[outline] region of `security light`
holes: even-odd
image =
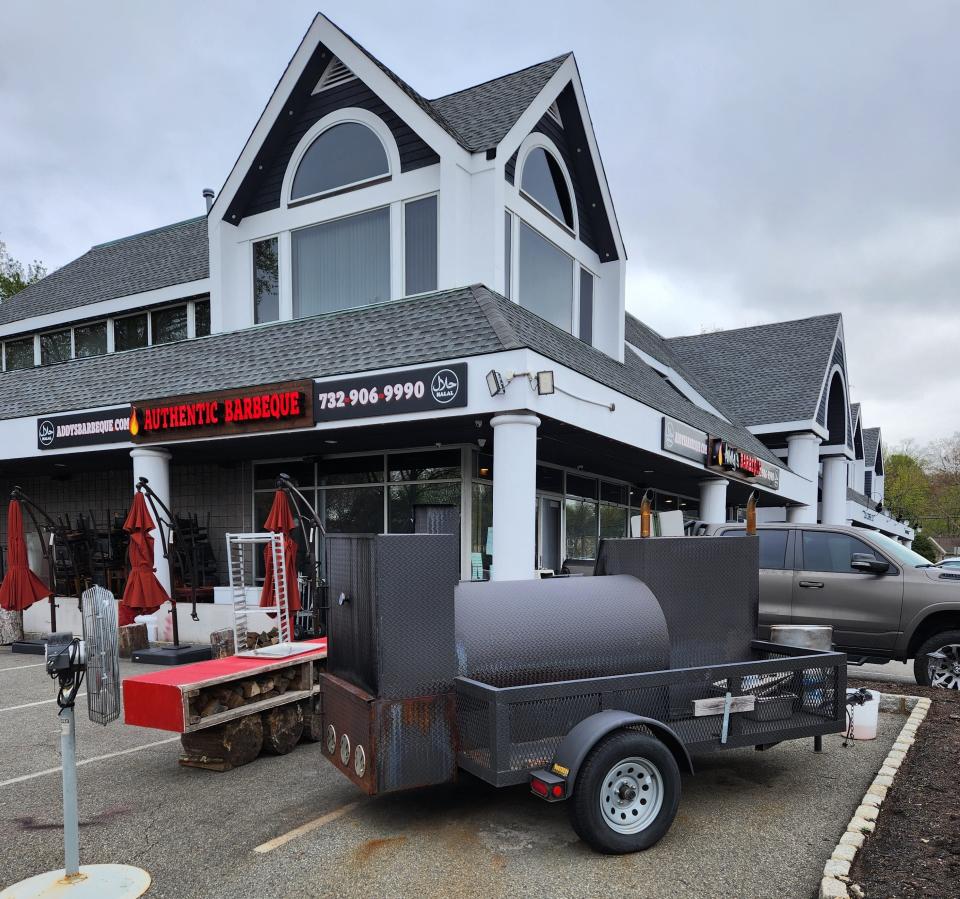
[[[492,370],[486,374],[486,381],[491,397],[504,394],[506,389],[506,384],[502,375],[497,370]]]
[[[554,393],[554,375],[553,371],[541,371],[536,373],[536,386],[538,395],[549,395]]]

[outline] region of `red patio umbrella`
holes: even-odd
[[[296,562],[298,547],[295,541],[290,535],[294,527],[294,522],[286,493],[279,488],[275,493],[273,504],[264,524],[265,529],[272,532],[284,534],[285,574],[289,612],[293,613],[301,609]],[[274,574],[271,548],[269,543],[264,550],[265,578],[260,600],[260,606],[274,606],[273,583]]]
[[[0,589],[0,607],[8,611],[23,611],[39,600],[51,596],[51,590],[29,567],[27,550],[24,535],[22,509],[19,500],[11,499],[8,509],[8,568]]]
[[[170,598],[155,575],[154,560],[154,540],[150,532],[156,528],[141,491],[136,491],[133,502],[122,528],[130,535],[128,551],[130,567],[119,611],[119,622],[120,626],[133,623],[136,615],[148,615],[158,610]]]

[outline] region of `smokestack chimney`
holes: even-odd
[[[203,188],[202,194],[205,200],[207,213],[209,213],[214,201],[215,193],[213,189],[209,188]]]

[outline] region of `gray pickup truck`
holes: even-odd
[[[758,525],[760,556],[760,637],[768,638],[770,624],[831,624],[836,648],[847,653],[852,662],[914,661],[914,675],[919,685],[960,689],[960,571],[934,567],[925,558],[880,533],[848,526],[778,523]],[[704,525],[700,533],[725,536],[745,536],[744,524]]]

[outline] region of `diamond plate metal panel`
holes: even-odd
[[[679,668],[745,660],[751,657],[750,645],[757,632],[759,593],[758,541],[748,539],[736,541],[718,537],[615,539],[601,541],[595,573],[599,575],[630,574],[644,582],[659,602],[669,629],[671,648],[668,667]]]
[[[539,580],[461,583],[456,592],[456,646],[459,675],[501,687],[668,668],[670,640],[664,615],[652,591],[632,576],[613,576],[601,578],[571,578]]]

